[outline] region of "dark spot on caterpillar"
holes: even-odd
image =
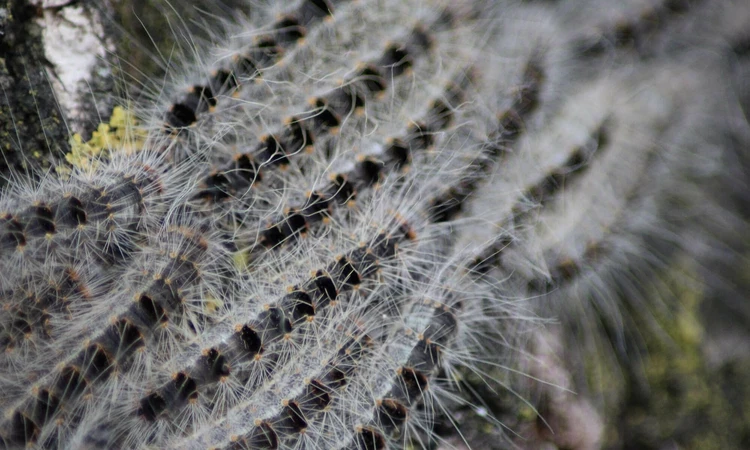
[[[588,142],[581,147],[574,149],[566,161],[558,167],[554,169],[536,184],[528,188],[524,194],[528,198],[543,206],[568,182],[574,180],[586,171],[590,166],[589,161],[594,153],[601,150],[608,145],[609,138],[608,133],[608,120],[604,120],[592,134]],[[518,221],[528,214],[529,210],[518,203],[513,209],[514,219]],[[532,290],[544,288],[535,280],[528,285]]]
[[[285,218],[280,226],[286,238],[299,235],[307,230],[308,226],[305,216],[301,214],[294,209],[290,209]]]
[[[384,52],[377,64],[384,67],[389,70],[393,76],[399,76],[413,66],[413,58],[405,47],[394,44],[391,44]]]
[[[553,283],[557,284],[562,283],[569,282],[575,278],[580,273],[581,269],[577,262],[572,259],[567,258],[560,262],[551,270]]]
[[[338,291],[332,279],[325,275],[323,271],[319,270],[316,273],[307,290],[310,291],[314,289],[317,295],[315,296],[316,308],[324,308],[332,301],[336,300],[338,295]]]
[[[331,16],[333,9],[330,2],[327,0],[304,0],[298,10],[296,15],[302,25],[307,25],[314,21],[327,16]]]
[[[329,271],[338,278],[338,280],[344,287],[353,288],[361,284],[361,278],[355,267],[348,258],[345,256],[340,258],[334,263]]]
[[[55,388],[59,398],[63,402],[69,399],[74,398],[80,394],[86,387],[87,383],[80,371],[76,366],[68,365],[63,368],[57,381],[55,384]]]
[[[175,395],[175,399],[182,403],[184,403],[190,400],[194,400],[198,398],[197,383],[189,375],[184,372],[178,372],[175,376],[172,383],[168,385],[167,391]]]
[[[149,421],[154,421],[165,411],[169,409],[176,411],[180,410],[189,402],[197,400],[198,396],[198,389],[196,381],[184,372],[178,372],[173,377],[171,381],[167,383],[157,392],[152,393],[141,399],[138,414],[142,417]]]
[[[229,363],[226,357],[216,348],[210,348],[200,357],[191,375],[195,379],[197,383],[205,383],[218,381],[220,378],[228,376],[230,373]]]
[[[153,327],[168,322],[168,318],[164,309],[146,294],[141,294],[138,301],[138,307],[134,315],[136,318],[141,319],[142,322],[149,327]]]
[[[390,168],[401,169],[410,164],[411,160],[410,150],[406,144],[401,139],[394,139],[388,146],[384,152],[385,160],[385,165]]]
[[[586,164],[586,158],[582,149],[578,149],[574,151],[567,161],[565,162],[563,167],[567,168],[574,171],[580,169],[582,165]]]
[[[422,333],[424,338],[441,345],[446,345],[448,340],[455,334],[458,325],[458,321],[454,314],[450,311],[445,310],[441,308],[435,308],[432,318],[426,329]]]
[[[27,296],[27,300],[31,300],[36,302],[34,313],[40,313],[45,310],[52,310],[59,311],[66,307],[69,302],[69,296],[75,293],[68,290],[69,286],[53,285],[50,290],[46,290],[40,296]]]
[[[39,332],[40,335],[45,338],[49,338],[51,334],[52,328],[50,324],[51,315],[44,311],[40,311],[38,316],[37,323],[40,325]]]
[[[378,93],[383,91],[388,87],[385,79],[378,69],[373,66],[368,64],[363,67],[358,73],[355,79],[355,81],[359,83],[370,93]]]
[[[170,312],[179,310],[182,306],[182,299],[174,286],[183,286],[193,281],[193,277],[189,275],[195,271],[191,265],[179,260],[179,255],[177,259],[171,260],[168,266],[162,270],[162,277],[154,281],[142,295],[147,295],[154,303],[159,305],[166,311]],[[168,277],[172,278],[174,281],[168,284],[164,280]],[[182,275],[176,272],[189,272]]]
[[[235,58],[234,66],[237,76],[251,78],[255,77],[258,73],[258,68],[253,60],[249,56],[241,55],[237,55]]]
[[[530,280],[527,284],[527,288],[531,293],[539,294],[547,292],[554,287],[552,280],[544,278],[544,279],[537,278]]]
[[[108,193],[105,188],[93,188],[90,193],[90,200],[86,202],[88,209],[90,219],[94,222],[97,222],[107,220],[112,213],[115,200]]]
[[[244,189],[248,188],[261,179],[260,171],[250,155],[246,154],[242,154],[237,156],[232,163],[233,167],[226,172],[232,179],[232,184],[236,190]]]
[[[384,436],[376,430],[370,427],[364,427],[356,431],[354,442],[355,448],[358,450],[384,450],[386,447],[386,441]]]
[[[468,267],[472,274],[479,277],[488,273],[492,267],[502,265],[502,251],[513,242],[512,238],[507,235],[503,235],[500,239],[481,254],[472,260]]]
[[[79,356],[79,365],[82,369],[82,374],[89,384],[92,384],[100,379],[106,379],[109,375],[111,371],[113,363],[110,356],[100,344],[91,344],[84,350],[83,354]]]
[[[406,364],[413,369],[428,374],[432,372],[440,364],[441,350],[438,345],[425,339],[421,339],[417,343],[410,354]]]
[[[379,425],[389,434],[400,433],[401,429],[406,421],[408,410],[406,406],[394,399],[387,398],[377,401],[376,419]]]
[[[432,48],[433,44],[433,40],[424,26],[416,26],[409,37],[407,45],[410,47],[414,47],[422,51],[427,51]]]
[[[62,206],[62,220],[67,222],[71,225],[75,226],[84,225],[87,223],[87,214],[81,200],[76,197],[71,196],[67,201],[67,206]]]
[[[636,24],[630,21],[621,21],[614,26],[613,33],[613,39],[616,46],[621,47],[632,45],[635,43],[637,37]]]
[[[522,76],[522,85],[518,91],[518,97],[514,105],[514,109],[519,116],[524,116],[535,110],[539,102],[539,97],[541,90],[541,85],[544,80],[544,71],[536,62],[532,61],[528,63]]]
[[[461,212],[466,195],[454,186],[444,193],[430,202],[429,215],[431,221],[435,223],[441,223],[449,221],[456,217]]]
[[[371,343],[371,337],[364,335],[357,339],[350,339],[338,350],[334,364],[336,368],[344,374],[348,374],[352,372],[368,347]]]
[[[396,235],[399,241],[404,239],[412,241],[416,238],[416,234],[410,225],[407,222],[403,221],[398,225],[397,230],[398,234]]]
[[[595,241],[587,244],[583,255],[583,260],[591,262],[596,260],[602,257],[608,249],[606,247],[604,242],[600,241]]]
[[[329,366],[329,371],[323,376],[323,381],[328,388],[333,389],[337,389],[343,387],[347,382],[346,377],[346,373],[337,367],[333,366]]]
[[[334,178],[329,189],[328,194],[331,199],[337,200],[339,204],[344,204],[356,198],[356,190],[352,183],[348,181],[346,176],[342,174],[337,174]]]
[[[359,94],[353,86],[349,84],[344,85],[339,87],[327,95],[327,103],[331,110],[340,116],[344,116],[350,113],[355,109],[365,107],[366,98]]]
[[[460,72],[453,80],[448,83],[443,92],[443,96],[448,105],[455,107],[459,106],[464,101],[465,93],[465,89],[471,84],[474,79],[474,74],[473,69],[469,68],[464,71]]]
[[[664,0],[663,6],[670,11],[676,13],[681,13],[686,11],[690,6],[690,0]]]
[[[377,258],[374,254],[373,250],[365,247],[361,247],[353,251],[349,254],[349,260],[357,272],[362,277],[367,277],[378,271],[378,263]]]
[[[2,235],[3,246],[14,248],[20,246],[25,246],[27,242],[24,232],[24,227],[17,219],[8,214],[2,218],[3,225],[5,225],[5,229]]]
[[[448,29],[452,28],[456,26],[457,18],[451,10],[447,8],[443,8],[441,12],[439,17],[433,22],[432,27],[436,29]]]
[[[313,192],[309,196],[305,205],[299,212],[311,223],[317,222],[330,214],[330,206],[328,201],[321,194]]]
[[[398,240],[393,238],[389,238],[386,233],[381,233],[376,238],[371,246],[373,255],[378,259],[390,259],[396,256],[397,249],[397,244]]]
[[[277,450],[279,447],[279,439],[276,432],[267,421],[263,421],[247,436],[242,438],[237,441],[230,444],[228,448],[230,450]]]
[[[76,269],[72,267],[66,267],[63,271],[63,276],[56,289],[65,296],[72,294],[78,295],[84,298],[87,298],[89,294],[84,282],[81,279]]]
[[[155,421],[158,416],[167,408],[166,402],[159,393],[153,392],[140,400],[140,406],[137,411],[137,415],[150,422]]]
[[[266,68],[272,65],[283,52],[283,48],[279,46],[275,40],[270,35],[262,38],[258,41],[253,49],[251,49],[249,57],[258,69]]]
[[[356,164],[351,176],[351,179],[357,188],[363,188],[371,186],[379,181],[380,181],[381,173],[384,167],[382,163],[370,157],[366,157]]]
[[[11,324],[12,330],[17,332],[13,334],[27,335],[31,334],[33,331],[32,321],[29,318],[27,312],[19,310]]]
[[[391,391],[390,397],[394,398],[402,402],[408,406],[412,405],[418,401],[428,387],[428,377],[420,371],[409,367],[403,366],[397,370],[397,376],[393,387]]]
[[[526,196],[530,199],[542,205],[562,186],[564,180],[564,176],[558,172],[554,172],[549,174],[542,180],[538,183],[530,188],[526,192]]]
[[[238,179],[247,183],[242,185],[238,186],[244,188],[251,186],[256,181],[261,180],[261,174],[257,167],[255,162],[249,154],[241,154],[236,157],[233,162],[234,167],[229,172],[233,179]]]
[[[243,325],[239,331],[234,334],[234,338],[240,345],[241,350],[246,358],[251,358],[258,354],[260,354],[263,350],[261,337],[259,336],[257,332],[247,325]]]
[[[266,342],[274,340],[292,331],[292,326],[291,321],[288,319],[281,308],[271,307],[261,313],[257,320],[258,325],[257,328],[263,342]]]
[[[329,108],[325,99],[323,98],[318,98],[314,100],[314,104],[316,111],[309,119],[313,121],[316,132],[320,133],[325,132],[340,125],[340,120],[333,111]]]
[[[47,389],[41,389],[35,397],[33,409],[31,416],[35,423],[42,426],[48,422],[54,415],[60,406],[60,400]]]
[[[296,289],[285,296],[281,303],[282,303],[282,309],[292,316],[292,320],[296,323],[298,321],[315,315],[315,308],[312,299],[308,293],[303,290]]]
[[[16,344],[14,338],[8,332],[4,330],[0,336],[0,350],[10,353],[14,349]]]
[[[278,166],[281,165],[288,165],[289,161],[282,145],[274,135],[268,135],[260,139],[262,140],[256,151],[258,157],[262,164],[266,164]]]
[[[188,93],[182,103],[184,105],[190,108],[196,116],[207,111],[212,107],[216,106],[217,100],[209,86],[193,86]]]
[[[219,93],[224,92],[230,90],[236,89],[239,85],[233,73],[227,70],[223,69],[218,69],[212,74],[210,82],[211,90]]]
[[[184,128],[189,126],[197,121],[197,117],[193,108],[181,103],[176,103],[170,107],[166,118],[168,129]]]
[[[450,106],[440,99],[436,99],[431,102],[427,115],[424,119],[427,127],[432,130],[436,130],[445,129],[451,122],[453,118],[453,112]]]
[[[281,146],[285,149],[287,154],[295,154],[305,148],[314,144],[313,134],[308,129],[304,127],[303,120],[293,117],[288,121],[281,138]]]
[[[509,109],[502,113],[499,117],[499,128],[498,132],[500,141],[501,144],[506,142],[513,141],[518,137],[523,130],[523,121],[520,115],[516,111]]]
[[[132,205],[141,204],[143,201],[143,197],[141,193],[141,188],[138,183],[136,183],[133,177],[125,177],[109,191],[109,197],[114,199],[119,207],[115,207],[115,209],[121,209],[127,205]]]
[[[417,122],[410,125],[405,136],[404,140],[412,151],[422,149],[422,150],[426,149],[432,145],[434,141],[434,138],[432,134],[432,130],[428,129],[425,123],[421,122]]]
[[[595,150],[600,150],[608,146],[610,141],[609,133],[608,128],[609,123],[610,122],[606,121],[596,130],[594,138],[595,144]],[[583,163],[583,152],[581,152],[582,159],[577,163],[579,164]]]
[[[289,401],[288,403],[283,409],[274,425],[277,430],[282,434],[297,433],[301,433],[305,431],[308,425],[307,421],[299,405],[296,401]]]
[[[208,176],[205,180],[206,187],[198,192],[195,196],[195,198],[201,198],[213,202],[218,202],[231,196],[229,192],[231,188],[231,183],[224,172],[218,172]]]
[[[130,321],[126,319],[120,319],[114,324],[108,327],[99,342],[113,357],[115,361],[121,362],[126,359],[134,352],[145,345],[145,341],[143,335],[137,327]]]
[[[267,228],[261,232],[260,237],[260,243],[264,246],[268,248],[273,248],[283,243],[286,237],[285,233],[283,231],[280,226],[276,225]]]
[[[275,31],[274,35],[275,35],[279,44],[283,46],[291,44],[304,37],[306,33],[304,26],[301,26],[296,18],[289,16],[284,16],[274,24]]]
[[[607,29],[597,35],[582,38],[576,45],[577,52],[585,57],[597,56],[612,48],[634,48],[639,51],[644,51],[649,38],[648,34],[657,30],[665,21],[669,20],[671,15],[683,13],[690,6],[687,0],[668,0],[663,2],[661,6],[645,9],[636,17],[621,20],[612,25],[608,25]]]
[[[559,189],[565,185],[565,182],[575,174],[581,174],[588,166],[586,163],[586,157],[582,148],[577,148],[571,155],[560,167],[556,169],[535,185],[528,189],[527,196],[542,205],[548,201]]]
[[[35,234],[39,232],[42,234],[55,233],[56,231],[55,220],[53,212],[49,206],[43,204],[34,207],[27,229],[28,233]]]
[[[10,425],[10,430],[9,435],[5,438],[10,441],[21,445],[26,444],[34,443],[38,438],[40,431],[39,427],[28,417],[24,413],[17,411],[13,413]]]
[[[324,384],[317,380],[312,379],[306,387],[305,391],[299,398],[299,403],[303,410],[320,411],[326,408],[331,403],[331,395],[327,392],[328,388]]]
[[[303,214],[292,208],[288,212],[286,216],[277,224],[266,229],[261,232],[261,243],[268,248],[272,248],[277,246],[286,241],[292,237],[296,237],[302,234],[307,230],[309,225],[307,219]]]

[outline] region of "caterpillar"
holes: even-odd
[[[236,1],[207,7],[199,34],[186,22],[172,28],[174,55],[155,55],[166,76],[133,85],[122,105],[135,120],[118,123],[129,139],[107,141],[98,154],[52,159],[55,170],[9,173],[0,201],[0,393],[0,448],[406,449],[411,448],[620,448],[605,439],[599,416],[577,424],[575,413],[561,417],[554,399],[571,389],[545,370],[544,337],[557,321],[563,330],[559,340],[584,351],[608,338],[616,348],[635,331],[627,313],[649,302],[645,297],[619,298],[620,293],[640,292],[680,252],[706,264],[729,257],[721,249],[747,230],[747,219],[721,191],[745,186],[742,151],[749,127],[742,105],[726,88],[731,57],[744,62],[746,34],[738,17],[750,17],[750,9],[739,2],[636,0],[623,2],[300,0],[290,3]],[[515,423],[499,405],[506,395],[530,409],[537,425]],[[489,426],[495,436],[491,445],[478,431]],[[170,4],[178,16],[190,13]]]

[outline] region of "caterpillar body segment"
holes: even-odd
[[[54,344],[41,348],[48,351],[31,354],[24,363],[35,371],[35,383],[31,387],[21,379],[3,379],[9,382],[5,390],[15,393],[12,401],[5,405],[4,417],[31,416],[38,402],[34,400],[39,390],[50,391],[57,399],[56,408],[40,420],[28,422],[34,431],[29,435],[18,435],[14,419],[5,422],[0,429],[9,431],[4,437],[12,446],[24,441],[37,442],[44,446],[56,446],[58,439],[65,440],[86,415],[93,397],[114,395],[131,374],[136,379],[148,374],[154,365],[163,364],[170,354],[184,347],[211,322],[211,318],[232,307],[230,301],[237,276],[232,262],[230,242],[218,239],[218,235],[190,210],[178,209],[170,212],[168,221],[144,250],[105,294],[76,311],[77,322],[70,322],[56,333]],[[59,423],[66,423],[66,435],[60,436]]]

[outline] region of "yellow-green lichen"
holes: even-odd
[[[634,448],[657,448],[670,443],[683,450],[743,449],[742,437],[750,428],[748,417],[737,417],[737,408],[733,408],[722,389],[720,377],[707,363],[704,345],[706,331],[701,314],[701,303],[705,300],[700,282],[687,281],[697,279],[697,273],[692,264],[678,263],[659,277],[658,284],[650,297],[658,301],[650,302],[649,313],[657,325],[657,330],[644,325],[639,331],[645,342],[646,352],[640,370],[631,366],[630,395],[637,391],[638,400],[628,399],[631,403],[624,408],[622,416],[625,434],[629,439],[628,445]],[[741,396],[747,400],[750,389],[745,389]],[[747,384],[750,380],[746,372],[742,383]]]
[[[233,254],[233,261],[236,268],[243,272],[249,270],[250,260],[249,255],[243,251],[238,251]]]
[[[92,132],[92,138],[85,142],[79,133],[74,134],[70,140],[71,151],[66,156],[66,160],[73,166],[83,169],[93,168],[99,159],[108,155],[115,151],[129,153],[142,150],[146,137],[146,131],[140,128],[134,115],[128,110],[120,106],[116,106],[113,111],[108,123],[100,123],[96,131]]]

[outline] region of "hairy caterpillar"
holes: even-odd
[[[629,281],[621,273],[658,266],[656,244],[690,249],[688,236],[738,223],[701,185],[719,177],[722,152],[713,170],[705,165],[725,143],[728,122],[738,120],[719,88],[722,71],[694,67],[689,58],[719,66],[718,57],[687,51],[674,27],[709,34],[716,28],[692,22],[701,2],[625,2],[621,6],[627,19],[610,32],[611,16],[574,10],[577,2],[422,2],[302,0],[289,7],[254,3],[249,18],[225,24],[224,35],[169,71],[166,87],[156,83],[133,108],[147,137],[136,150],[115,148],[61,182],[50,172],[40,181],[13,181],[4,196],[3,233],[3,298],[0,442],[6,447],[97,448],[430,448],[443,440],[434,430],[436,418],[474,399],[461,397],[461,372],[478,373],[488,385],[514,390],[487,368],[512,367],[536,318],[564,318],[586,328],[595,310],[616,323],[618,311],[608,294]],[[605,30],[596,42],[572,28],[576,20]],[[598,437],[575,448],[602,445]],[[700,124],[710,124],[715,133],[700,133]],[[711,220],[689,221],[710,210]],[[686,218],[673,211],[677,199]],[[720,47],[708,42],[706,54]]]

